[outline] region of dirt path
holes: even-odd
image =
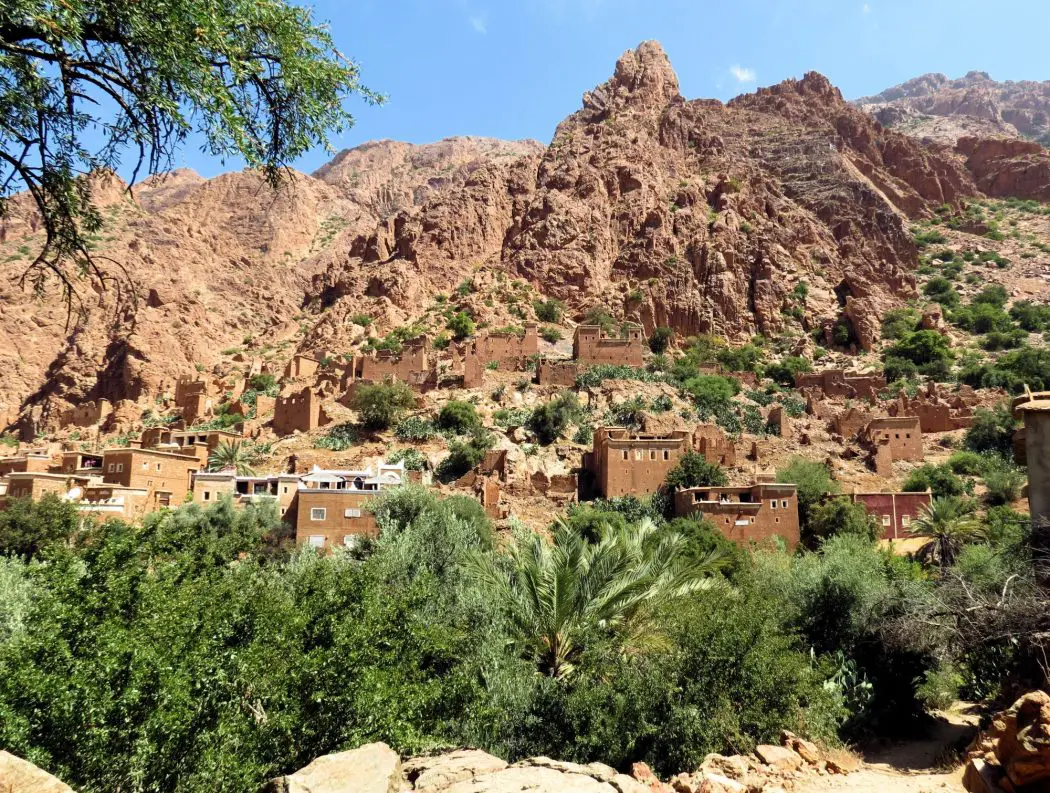
[[[962,766],[957,763],[945,768],[945,761],[950,755],[950,749],[974,733],[978,718],[964,705],[960,705],[939,715],[939,724],[928,739],[897,744],[864,753],[865,761],[859,771],[844,777],[828,777],[807,781],[796,788],[797,793],[942,793],[963,793]]]

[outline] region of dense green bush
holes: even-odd
[[[808,359],[797,356],[787,356],[779,362],[767,365],[762,372],[765,376],[786,387],[794,387],[796,374],[812,371],[812,367]]]
[[[442,480],[447,481],[460,477],[481,463],[486,453],[495,444],[492,435],[477,427],[467,439],[457,439],[450,442],[448,455],[438,464],[437,473]]]
[[[344,451],[359,443],[361,434],[358,427],[352,423],[347,422],[332,426],[320,437],[314,441],[314,446],[332,451]]]
[[[985,499],[988,504],[992,506],[1007,505],[1017,500],[1026,481],[1026,476],[1023,470],[1001,457],[990,457],[984,466],[982,472],[982,478],[986,488]]]
[[[991,409],[977,408],[971,425],[967,430],[964,440],[965,448],[978,453],[994,453],[1006,458],[1013,457],[1013,436],[1017,422],[1008,403],[1003,403]]]
[[[923,293],[932,300],[940,304],[947,309],[952,309],[957,308],[961,300],[958,293],[953,286],[950,280],[941,276],[937,276],[929,280],[923,287]]]
[[[440,409],[435,425],[440,429],[458,433],[465,433],[480,425],[480,419],[474,405],[468,402],[457,400],[451,400]]]
[[[716,464],[708,462],[702,454],[690,451],[682,456],[675,467],[669,471],[665,480],[666,485],[672,490],[704,486],[725,486],[728,482],[728,478],[722,468]]]
[[[740,391],[739,383],[735,379],[714,375],[698,375],[685,382],[682,389],[693,398],[699,412],[704,416],[715,412],[720,408],[728,406],[734,395]]]
[[[26,559],[35,556],[52,545],[64,543],[72,537],[80,522],[79,512],[72,502],[64,500],[54,493],[47,493],[36,502],[29,498],[9,498],[4,509],[0,511],[0,556],[12,555]]]
[[[538,299],[533,302],[533,307],[538,320],[542,322],[553,323],[560,323],[564,309],[564,302],[554,299],[540,300]]]
[[[432,422],[419,416],[409,416],[398,422],[395,428],[395,434],[398,439],[403,441],[420,442],[428,440],[437,435],[437,430]]]
[[[716,359],[726,370],[739,372],[754,371],[764,357],[764,351],[753,344],[746,344],[740,347],[734,348],[726,347],[719,350],[716,355]]]
[[[924,464],[910,471],[901,489],[905,492],[920,492],[931,490],[934,498],[960,496],[972,491],[972,485],[955,474],[949,464],[938,465],[930,464]]]
[[[805,534],[802,539],[810,547],[817,547],[821,541],[834,536],[845,535],[859,536],[873,542],[881,536],[882,530],[875,518],[869,513],[863,504],[853,503],[845,495],[814,504],[808,509]]]
[[[933,330],[922,330],[907,334],[886,350],[886,359],[897,358],[908,360],[920,367],[932,363],[951,360],[952,354],[948,338]]]
[[[362,424],[369,429],[385,429],[396,423],[406,411],[415,405],[415,397],[410,387],[402,381],[396,380],[388,382],[369,384],[359,384],[354,393],[351,404],[352,408],[358,412]]]
[[[665,352],[669,346],[674,336],[674,332],[671,328],[664,326],[655,328],[649,339],[649,346],[651,351],[655,354],[661,354]]]
[[[883,316],[882,325],[882,339],[895,340],[919,329],[921,317],[916,309],[908,307],[887,310]]]
[[[574,392],[564,391],[549,401],[538,406],[533,410],[528,422],[528,428],[534,433],[541,444],[549,444],[557,440],[571,423],[576,420],[580,412],[580,407]]]
[[[788,465],[776,471],[777,482],[796,484],[800,522],[803,535],[809,534],[809,519],[811,510],[824,500],[827,495],[838,493],[838,484],[833,481],[827,467],[822,463],[795,456],[790,459]]]
[[[467,313],[460,311],[452,315],[447,322],[446,327],[458,342],[474,334],[475,330],[475,322]]]

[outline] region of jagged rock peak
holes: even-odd
[[[612,79],[584,95],[583,102],[585,111],[592,111],[603,116],[622,108],[651,109],[658,112],[672,101],[681,100],[677,76],[662,46],[657,41],[644,41],[635,49],[626,52],[618,59]]]
[[[817,98],[832,103],[842,103],[844,100],[840,91],[831,82],[828,78],[816,71],[810,71],[805,74],[802,79],[790,78],[771,86],[760,88],[755,92],[754,96],[774,96],[797,95],[807,98]]]

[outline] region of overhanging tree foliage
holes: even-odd
[[[237,157],[261,171],[271,186],[279,183],[289,162],[354,122],[341,101],[352,93],[374,103],[382,98],[360,84],[358,67],[336,50],[327,28],[314,22],[309,9],[276,0],[168,0],[160,4],[123,0],[11,0],[0,5],[0,217],[10,210],[11,194],[27,189],[41,217],[44,243],[21,280],[39,291],[57,278],[72,308],[77,277],[88,275],[103,284],[113,279],[112,262],[90,252],[86,238],[101,228],[102,218],[92,201],[91,173],[117,168],[131,151],[131,180],[170,169],[174,153],[192,132],[202,135],[204,151],[221,159]]]

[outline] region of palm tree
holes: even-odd
[[[255,456],[246,445],[239,441],[221,441],[210,453],[208,461],[208,470],[213,471],[228,469],[234,469],[239,476],[254,476],[255,472],[251,465],[255,460]]]
[[[657,526],[650,518],[622,528],[609,528],[595,544],[559,519],[552,543],[538,535],[512,546],[506,556],[476,553],[469,557],[472,571],[506,612],[523,655],[535,661],[541,672],[558,679],[571,675],[587,637],[597,631],[616,634],[626,647],[657,643],[662,639],[655,625],[656,612],[663,606],[712,587],[715,581],[710,575],[720,566],[717,552],[698,559],[686,553],[686,540],[679,534],[656,536]]]
[[[971,501],[953,497],[934,498],[923,510],[911,526],[911,534],[929,537],[929,542],[918,551],[919,557],[928,561],[938,563],[942,571],[953,565],[964,543],[982,540],[985,534],[983,527],[974,515],[974,506]]]

